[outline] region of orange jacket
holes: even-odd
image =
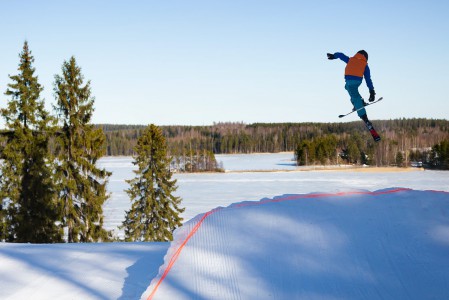
[[[367,61],[364,55],[360,54],[361,53],[357,53],[352,57],[350,58],[346,66],[345,71],[345,76],[354,76],[363,78],[366,66],[367,66]]]
[[[362,81],[364,77],[366,82],[366,83],[370,91],[374,89],[373,83],[371,79],[370,70],[366,59],[362,54],[358,53],[354,55],[354,56],[350,58],[344,54],[339,52],[334,53],[335,58],[337,58],[347,63],[345,70],[345,76],[344,76],[346,80],[358,80]]]

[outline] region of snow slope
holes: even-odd
[[[0,243],[0,299],[32,299],[36,300],[61,299],[138,299],[149,283],[157,274],[158,267],[163,263],[162,259],[168,248],[168,243],[120,243],[60,244],[45,245]]]
[[[394,188],[372,192],[357,191],[327,194],[310,194],[286,195],[256,202],[244,202],[213,210],[189,221],[178,231],[158,275],[141,299],[449,299],[449,193]]]

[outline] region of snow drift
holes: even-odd
[[[372,191],[354,191],[345,193],[286,195],[256,202],[245,202],[232,205],[226,208],[218,208],[191,220],[178,230],[157,276],[143,295],[143,299],[449,299],[449,289],[447,282],[449,275],[449,192],[421,191],[400,188]]]

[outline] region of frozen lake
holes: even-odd
[[[273,154],[221,154],[215,155],[217,162],[222,163],[225,171],[270,171],[275,170],[292,171],[297,169],[293,153],[275,153]]]
[[[295,166],[293,159],[293,153],[280,153],[278,154],[220,155],[216,155],[217,161],[223,162],[223,167],[227,172],[219,173],[175,174],[174,177],[177,181],[178,188],[176,195],[183,199],[182,206],[186,208],[182,216],[187,221],[197,215],[208,211],[219,206],[227,206],[235,202],[248,201],[255,201],[285,194],[300,194],[318,192],[328,192],[332,193],[359,189],[371,191],[391,187],[402,187],[420,190],[436,190],[449,191],[449,172],[437,171],[369,172],[361,172],[357,170],[327,171],[303,171]],[[114,173],[109,180],[108,190],[112,195],[104,206],[105,222],[105,229],[113,230],[121,237],[121,232],[117,228],[124,219],[125,211],[130,208],[130,200],[124,190],[129,187],[125,180],[134,178],[132,157],[108,157],[100,160],[99,165]],[[244,172],[249,169],[253,172]]]

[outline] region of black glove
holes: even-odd
[[[375,101],[375,96],[376,94],[374,90],[375,89],[371,90],[370,89],[370,93],[369,102],[371,102]]]
[[[335,59],[335,58],[334,54],[328,53],[327,52],[327,56],[329,60],[331,60]]]

